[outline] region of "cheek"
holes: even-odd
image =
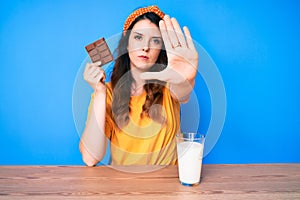
[[[135,42],[131,40],[133,39],[129,39],[127,48],[128,52],[132,51],[130,52],[135,51],[141,49],[141,48],[138,42]]]
[[[153,51],[152,56],[154,60],[155,58],[155,62],[156,61],[159,55],[161,50],[159,49],[153,49]]]
[[[134,59],[135,55],[136,57],[137,51],[136,47],[132,45],[128,45],[127,49],[128,53],[130,59]]]
[[[133,45],[129,45],[127,48],[128,52],[130,58],[133,58],[138,55],[141,50],[139,49],[138,48],[138,47]]]

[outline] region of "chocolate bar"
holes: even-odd
[[[93,63],[100,61],[101,61],[101,65],[99,66],[102,66],[109,62],[113,60],[113,56],[104,38],[102,38],[86,46],[85,47],[85,48],[89,55]]]

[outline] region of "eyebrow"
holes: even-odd
[[[158,38],[162,39],[162,37],[160,36],[154,36],[151,38]],[[142,35],[144,34],[134,31],[136,32],[132,32],[138,34],[138,35]]]
[[[135,31],[134,33],[141,35],[143,35],[143,34]]]

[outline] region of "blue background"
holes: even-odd
[[[135,1],[54,1],[31,0],[17,1],[1,0],[0,5],[0,58],[1,62],[0,75],[0,165],[29,164],[52,164],[56,165],[83,164],[78,149],[79,136],[73,119],[72,106],[73,85],[82,62],[87,56],[84,46],[101,37],[109,37],[121,31],[123,23],[130,12],[140,6],[156,4],[165,12],[177,18],[181,25],[188,25],[195,40],[202,45],[214,61],[223,79],[226,91],[227,105],[226,121],[221,136],[212,151],[205,158],[204,163],[275,163],[300,162],[300,92],[300,50],[299,1],[241,1],[235,0],[229,1],[205,0],[191,1],[187,0]],[[201,117],[204,124],[199,126],[204,130],[209,122],[204,116],[210,117],[210,109],[203,105]],[[201,93],[202,85],[196,85],[196,92]],[[208,97],[204,90],[203,102],[207,102]]]

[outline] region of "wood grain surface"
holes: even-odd
[[[179,183],[177,166],[150,166],[106,167],[62,166],[0,166],[0,199],[109,199],[147,199],[151,200],[160,199],[203,199],[207,200],[216,199],[236,199],[240,200],[247,199],[278,200],[276,199],[293,200],[300,199],[300,164],[270,164],[266,165],[203,165],[202,177],[199,185],[192,187],[183,186]]]

